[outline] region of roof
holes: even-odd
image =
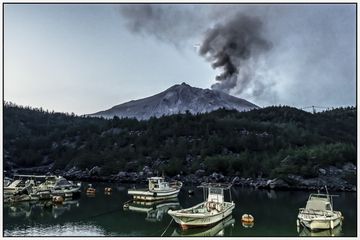
[[[148,180],[161,180],[165,178],[163,177],[152,177],[148,178]]]
[[[228,183],[200,183],[202,184],[197,187],[202,188],[220,189],[224,189],[226,190],[231,188],[232,184]]]
[[[44,178],[53,177],[57,177],[54,175],[27,175],[15,174],[14,177],[18,177],[31,178]]]
[[[329,197],[335,197],[339,195],[320,194],[310,194],[309,199],[309,200],[313,200],[315,199],[321,201],[321,200],[323,201],[327,201],[331,198]]]

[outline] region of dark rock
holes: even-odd
[[[231,183],[235,185],[239,185],[240,183],[240,178],[237,176],[233,178],[231,182]]]
[[[97,166],[93,167],[89,172],[89,175],[92,176],[99,176],[101,172],[101,168]]]
[[[342,168],[344,171],[352,173],[356,173],[356,169],[357,169],[355,165],[354,164],[349,162],[350,163],[346,163]]]
[[[266,184],[271,189],[288,189],[289,187],[288,183],[283,180],[284,179],[278,178],[276,178],[272,180],[268,180]]]
[[[196,171],[195,174],[197,177],[203,177],[205,173],[205,171],[206,170],[200,169]]]
[[[339,175],[343,173],[343,170],[342,170],[338,168],[333,166],[329,166],[327,169],[328,174],[331,175]]]
[[[121,171],[117,174],[117,177],[122,178],[126,177],[127,174],[125,173],[127,172]]]

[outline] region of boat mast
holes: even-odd
[[[231,189],[231,187],[229,190],[230,202],[232,202]]]

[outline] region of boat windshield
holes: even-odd
[[[56,184],[56,186],[61,186],[70,185],[70,184],[66,179],[63,179],[59,180]]]
[[[323,200],[325,199],[312,199],[308,201],[306,205],[306,209],[316,210],[320,210],[324,211],[328,210],[332,210],[330,202],[326,201]]]
[[[224,198],[223,189],[215,188],[209,188],[208,200],[206,201],[211,202],[222,203],[224,202]]]

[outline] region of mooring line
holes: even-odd
[[[163,236],[166,232],[170,226],[173,220],[174,220],[172,217],[172,219],[168,225],[165,230],[161,235],[162,238]]]

